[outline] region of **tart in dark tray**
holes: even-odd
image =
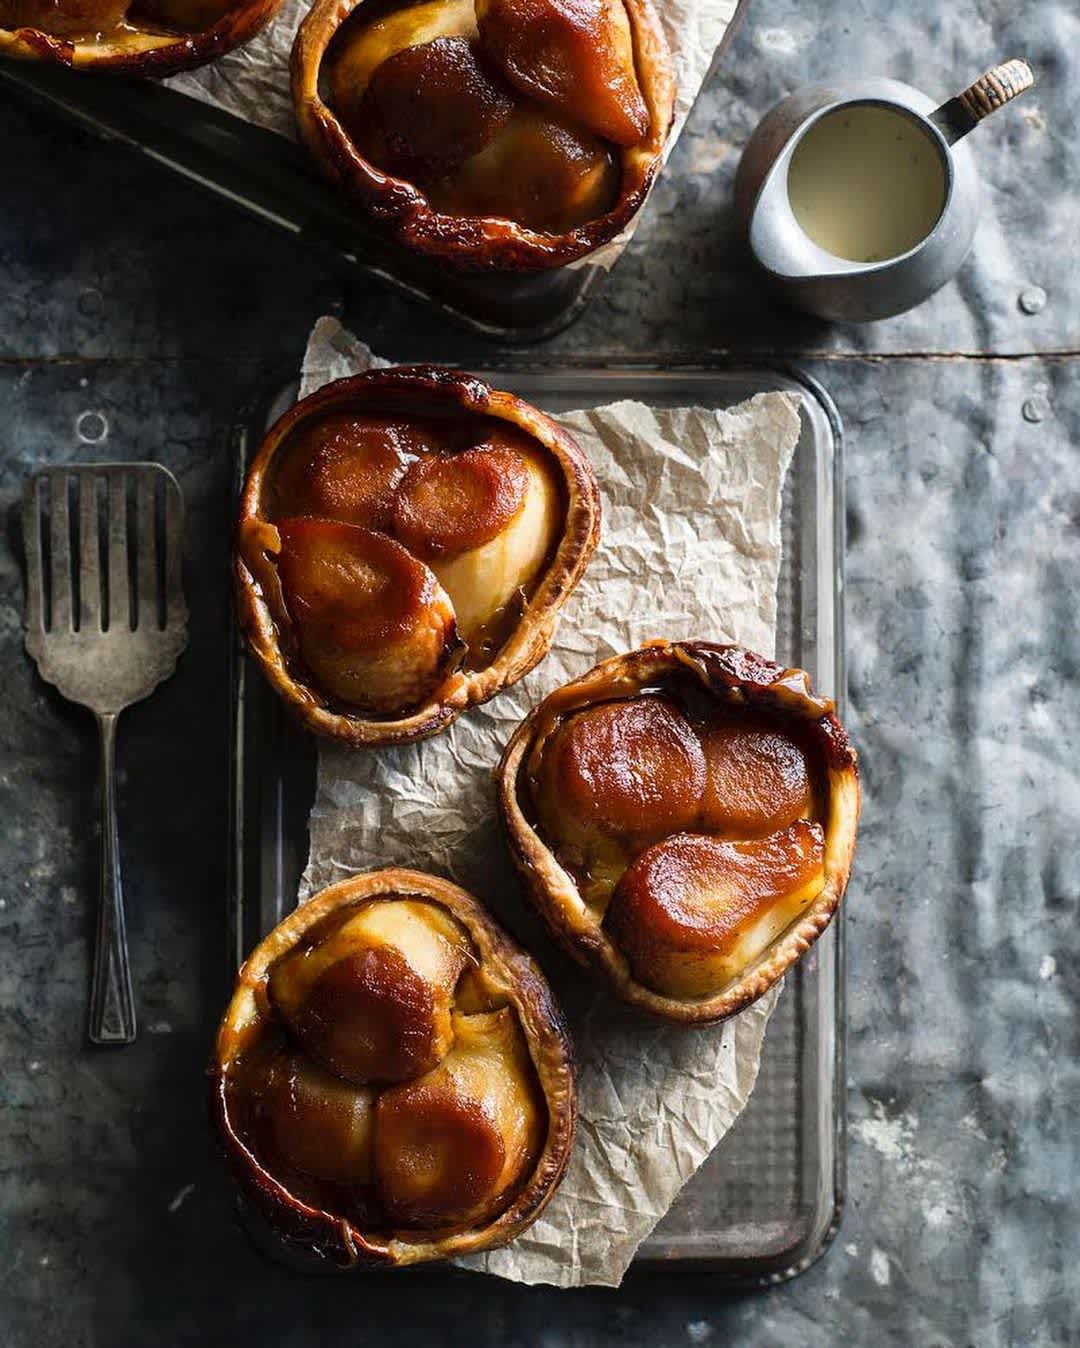
[[[368,0],[317,0],[298,32],[292,59],[293,96],[302,137],[331,178],[407,247],[469,269],[533,270],[564,264],[587,254],[614,237],[640,208],[660,164],[673,117],[674,83],[670,50],[651,0],[423,0],[413,4]]]
[[[87,70],[163,76],[198,67],[250,40],[275,16],[282,0],[0,0],[0,55],[19,59],[51,62]]]

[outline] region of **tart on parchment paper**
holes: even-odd
[[[527,716],[508,743],[498,773],[498,803],[504,830],[527,891],[556,937],[575,958],[603,972],[622,999],[668,1021],[699,1025],[724,1020],[756,1001],[805,953],[830,923],[846,888],[854,852],[860,801],[857,760],[829,699],[816,696],[804,671],[783,668],[736,645],[658,641],[607,661],[553,693]]]
[[[245,1195],[288,1246],[347,1266],[412,1264],[495,1248],[513,1239],[535,1221],[557,1188],[569,1160],[577,1118],[573,1053],[561,1013],[538,966],[471,895],[446,880],[400,867],[355,876],[328,888],[294,911],[260,943],[245,962],[221,1024],[210,1069],[212,1109],[230,1165]]]
[[[599,538],[599,489],[586,457],[570,435],[532,406],[465,373],[430,365],[377,370],[334,382],[296,404],[271,428],[253,460],[242,497],[233,563],[239,618],[252,651],[272,685],[310,729],[353,746],[410,742],[438,733],[469,707],[486,701],[532,669],[549,649],[560,609],[578,581]]]

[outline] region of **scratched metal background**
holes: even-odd
[[[635,1279],[618,1293],[525,1291],[471,1278],[299,1282],[267,1270],[236,1231],[205,1128],[200,1076],[220,998],[220,935],[225,853],[225,460],[222,433],[240,400],[283,363],[294,364],[311,319],[342,293],[327,265],[121,151],[0,103],[0,496],[5,528],[0,544],[0,905],[0,1338],[11,1346],[367,1342],[433,1343],[463,1336],[487,1345],[832,1344],[842,1341],[990,1347],[1079,1343],[1076,1266],[1080,1262],[1077,1028],[1080,890],[1077,569],[1080,556],[1080,201],[1074,92],[1080,80],[1080,17],[1074,0],[817,4],[754,0],[745,27],[692,119],[632,247],[587,315],[545,352],[645,354],[713,349],[795,355],[831,389],[847,425],[850,717],[864,756],[868,802],[849,914],[849,1200],[842,1232],[825,1259],[791,1285],[723,1300],[706,1277]],[[892,73],[944,98],[996,58],[1025,54],[1039,70],[1039,89],[976,134],[987,199],[975,258],[954,284],[913,315],[860,329],[826,327],[773,309],[762,300],[726,218],[737,151],[756,119],[789,87],[840,70]],[[123,727],[125,857],[145,1034],[134,1049],[93,1055],[82,1048],[94,830],[91,727],[37,682],[21,652],[18,529],[12,507],[33,462],[156,454],[182,476],[190,507],[192,643],[181,672]],[[467,364],[486,350],[369,283],[346,295],[350,322],[399,358],[417,344]]]

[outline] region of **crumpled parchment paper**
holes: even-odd
[[[767,392],[729,410],[649,408],[632,400],[558,416],[587,452],[602,487],[603,528],[599,549],[565,607],[551,652],[530,675],[432,740],[402,748],[357,752],[321,743],[317,795],[310,822],[311,852],[302,887],[305,896],[355,871],[397,863],[450,876],[483,900],[542,962],[568,1018],[580,1061],[580,1119],[576,1148],[563,1184],[539,1220],[511,1246],[461,1260],[465,1266],[527,1283],[618,1285],[638,1246],[739,1115],[755,1083],[765,1027],[777,996],[775,991],[722,1026],[693,1031],[655,1024],[615,1001],[595,980],[554,949],[523,895],[496,824],[492,771],[516,723],[549,692],[606,657],[657,636],[738,640],[768,655],[773,651],[781,544],[780,509],[783,480],[799,434],[798,400],[787,394]],[[303,366],[302,393],[380,362],[333,318],[322,318],[313,328]]]
[[[286,0],[274,21],[248,44],[195,71],[176,75],[166,82],[171,87],[295,141],[296,128],[290,89],[289,60],[295,34],[312,0]],[[745,0],[655,0],[673,55],[677,84],[674,126],[664,151],[667,159],[739,7]],[[632,235],[635,221],[623,233],[581,262],[610,267]]]

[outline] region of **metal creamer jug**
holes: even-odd
[[[991,113],[1033,86],[1032,71],[1025,61],[1012,60],[993,68],[958,96],[940,105],[910,85],[882,78],[824,82],[799,89],[776,105],[754,131],[743,153],[736,178],[736,207],[755,259],[779,297],[820,317],[861,321],[887,317],[915,307],[954,276],[972,247],[978,212],[977,178],[970,151],[961,139]]]

